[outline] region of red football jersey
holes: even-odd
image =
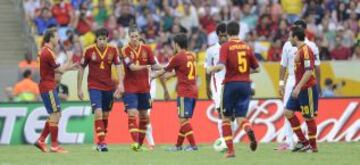
[[[236,81],[239,81],[250,82],[250,68],[255,69],[259,66],[259,65],[250,46],[243,42],[237,39],[232,39],[221,45],[220,53],[220,59],[219,63],[223,63],[226,67],[226,71],[225,78],[223,82],[224,83]]]
[[[56,86],[55,75],[55,69],[61,65],[57,64],[56,63],[56,56],[54,52],[49,46],[45,45],[44,46],[39,53],[40,71],[40,79],[39,88],[41,93],[46,93],[50,91],[55,90]]]
[[[306,83],[302,88],[302,89],[306,89],[315,85],[316,83],[316,79],[314,75],[314,55],[310,47],[305,44],[303,44],[298,50],[294,59],[295,61],[295,73],[296,85],[299,83],[303,76],[306,70],[312,70],[313,73],[309,80]]]
[[[197,98],[198,96],[198,89],[196,83],[196,69],[195,56],[193,53],[185,51],[180,51],[170,60],[169,65],[164,69],[169,72],[170,72],[175,69],[177,80],[177,93],[178,97],[182,97]]]
[[[111,68],[112,64],[118,65],[122,64],[120,62],[118,50],[117,48],[112,46],[108,43],[103,51],[102,51],[95,45],[97,44],[94,44],[87,47],[84,52],[83,58],[81,62],[82,66],[85,67],[89,64],[88,84],[88,88],[91,89],[106,90],[104,91],[114,90],[115,86],[115,85],[111,77]]]
[[[125,71],[124,84],[125,92],[130,93],[150,93],[149,74],[149,70],[145,69],[137,71],[131,71],[129,67],[132,63],[139,65],[152,65],[156,64],[154,56],[150,47],[146,45],[141,44],[136,48],[135,48],[129,45],[125,46],[122,50],[123,61],[125,66]]]

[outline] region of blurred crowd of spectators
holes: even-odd
[[[359,31],[360,3],[356,0],[132,0],[28,0],[24,0],[24,7],[28,21],[34,25],[34,33],[40,37],[47,28],[56,26],[59,30],[63,50],[73,50],[75,54],[80,54],[83,47],[93,43],[94,39],[93,30],[105,26],[110,32],[110,39],[112,44],[121,47],[128,41],[126,33],[129,26],[135,24],[140,29],[146,42],[151,44],[159,58],[165,60],[171,52],[169,42],[174,34],[180,32],[187,33],[190,43],[190,50],[200,53],[217,40],[213,37],[217,22],[238,21],[241,25],[239,37],[251,44],[259,59],[265,61],[280,61],[281,47],[287,39],[291,24],[298,19],[303,19],[308,23],[307,35],[308,39],[316,42],[320,50],[320,56],[323,61],[332,59],[339,60],[356,59],[360,58],[359,41],[360,35]]]

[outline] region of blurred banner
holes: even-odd
[[[339,98],[335,99],[321,99],[319,105],[319,111],[317,120],[318,126],[318,138],[320,142],[354,141],[356,142],[360,141],[360,98]],[[0,144],[16,144],[33,143],[39,135],[39,131],[43,127],[46,114],[45,110],[41,104],[0,104]],[[275,141],[280,142],[284,140],[284,136],[282,130],[282,126],[284,121],[283,114],[283,104],[281,100],[277,99],[260,99],[251,101],[248,117],[253,126],[258,139],[262,142],[268,142]],[[63,113],[60,125],[59,141],[63,143],[92,143],[93,139],[93,119],[89,103],[63,103]],[[168,144],[175,143],[178,133],[179,126],[177,116],[176,102],[172,101],[168,102],[154,102],[150,117],[153,129],[153,136],[157,144]],[[214,109],[212,102],[208,101],[198,101],[196,107],[193,119],[191,120],[194,130],[195,139],[199,143],[213,143],[219,136],[217,128],[217,114]],[[114,108],[110,115],[107,142],[112,144],[116,143],[123,144],[131,143],[130,137],[127,127],[127,116],[123,109],[123,104],[119,102],[114,104]],[[244,141],[248,141],[243,131],[236,131],[234,137],[235,142]],[[307,125],[303,123],[302,127],[304,131]]]
[[[33,143],[37,140],[44,125],[48,115],[42,103],[14,104],[0,103],[0,144],[20,144]],[[90,107],[85,103],[64,103],[62,106],[62,117],[59,126],[59,142],[64,143],[76,144],[89,143],[93,143],[93,118]]]
[[[326,79],[332,79],[332,88],[334,91],[334,95],[338,97],[346,96],[347,97],[360,96],[360,90],[353,90],[356,89],[360,89],[360,66],[358,61],[323,61],[321,64],[321,87],[325,86],[324,84]],[[269,98],[280,97],[278,93],[279,71],[280,67],[279,63],[271,62],[267,62],[265,63],[261,63],[261,72],[256,74],[251,75],[254,84],[255,90],[255,98]],[[198,62],[197,65],[197,84],[199,88],[199,99],[207,99],[206,92],[205,71],[203,62]],[[63,83],[69,86],[70,100],[78,100],[76,90],[76,80],[77,74],[75,71],[64,73],[62,84]],[[163,90],[158,79],[155,84],[153,82],[152,89],[154,92],[155,99],[163,99]],[[175,90],[176,84],[176,79],[172,79],[167,82],[167,85],[172,99],[176,99],[176,94]],[[88,99],[87,88],[87,75],[87,70],[86,68],[84,79],[83,90],[85,94],[86,99]],[[203,61],[202,58],[204,58],[204,54],[199,53],[198,55],[199,61]]]

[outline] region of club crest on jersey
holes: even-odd
[[[91,59],[92,61],[96,61],[96,53],[94,52],[92,52]]]
[[[135,57],[134,53],[132,51],[130,54],[131,59],[134,59]]]

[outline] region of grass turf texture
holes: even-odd
[[[261,144],[256,152],[250,152],[247,144],[241,143],[236,145],[236,158],[228,159],[223,158],[223,153],[215,152],[211,145],[200,145],[200,151],[188,152],[183,151],[177,152],[168,152],[164,150],[170,146],[164,145],[158,146],[152,151],[135,152],[130,149],[130,145],[109,145],[110,152],[106,153],[100,153],[95,151],[93,145],[64,145],[62,146],[70,152],[66,154],[42,153],[34,146],[28,145],[0,146],[0,165],[23,164],[81,164],[107,164],[122,164],[131,165],[136,164],[147,165],[170,164],[172,165],[177,164],[181,165],[190,164],[204,164],[208,165],[231,164],[264,165],[262,164],[287,165],[305,165],[314,164],[318,165],[325,164],[347,165],[358,164],[360,161],[360,142],[354,142],[352,143],[321,143],[319,146],[319,153],[301,153],[281,152],[272,150],[278,145],[274,143],[266,144]]]

